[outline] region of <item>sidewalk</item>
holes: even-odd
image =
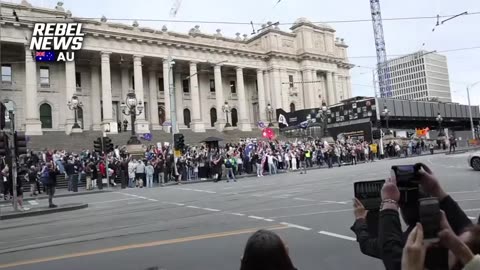
[[[96,190],[91,190],[89,191],[82,188],[81,190],[80,187],[78,192],[70,192],[65,189],[56,189],[55,193],[54,198],[77,196],[93,194],[104,193],[112,192],[116,191],[120,189],[120,188],[117,184],[117,187],[112,187],[109,189],[105,188],[102,190],[94,189]],[[30,197],[29,192],[24,192],[23,196],[24,201],[43,200],[48,199],[48,195],[47,194],[42,192],[42,194],[36,196]],[[7,204],[11,204],[11,200],[0,200],[0,205]]]
[[[11,205],[3,205],[0,209],[0,220],[3,220],[19,218],[34,216],[44,215],[54,213],[83,209],[88,207],[88,204],[80,203],[74,203],[59,205],[55,208],[49,208],[47,204],[44,205],[37,202],[35,204],[31,204],[24,202],[24,210],[15,212]]]

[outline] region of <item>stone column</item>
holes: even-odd
[[[65,89],[66,89],[65,93],[66,97],[65,104],[70,101],[73,95],[75,95],[76,89],[75,62],[73,61],[67,61],[69,62],[65,62],[65,79],[66,85]],[[67,110],[65,111],[66,121],[65,126],[65,130],[66,134],[68,134],[72,133],[72,127],[74,123],[74,111],[69,109],[67,105]],[[73,132],[81,132],[81,130],[76,130]],[[79,101],[81,101],[80,98]]]
[[[121,94],[121,102],[125,102],[126,101],[126,97],[128,93],[130,90],[129,82],[130,78],[129,68],[127,67],[122,67],[121,70],[121,85],[122,89]],[[122,124],[125,119],[130,122],[130,118],[130,116],[127,116],[122,113],[123,112],[118,112],[121,114]],[[132,129],[130,123],[129,124],[127,127],[128,130]]]
[[[313,86],[312,79],[313,81],[311,69],[310,71],[309,69],[305,69],[302,71],[303,75],[304,87],[303,92],[304,90],[305,103],[305,107],[308,108],[315,108],[314,103],[315,99],[314,95]]]
[[[333,78],[332,72],[328,71],[326,72],[327,88],[327,95],[328,101],[326,100],[328,103],[327,105],[331,106],[331,105],[335,104],[335,94]]]
[[[351,86],[352,86],[351,83],[351,78],[350,76],[346,76],[345,78],[346,84],[347,93],[348,97],[349,98],[353,97]]]
[[[226,121],[225,117],[225,113],[222,110],[225,101],[224,97],[223,88],[223,84],[221,70],[221,65],[215,65],[214,68],[215,93],[216,101],[217,118],[217,122],[215,124],[216,128],[218,131],[222,131],[225,127]]]
[[[168,59],[164,59],[163,62],[163,77],[164,97],[165,118],[165,121],[171,122],[171,112],[170,95],[169,68],[169,63]],[[169,127],[165,127],[165,131],[167,131]]]
[[[271,93],[273,101],[272,105],[274,109],[277,109],[282,108],[282,93],[281,88],[282,90],[281,83],[280,70],[276,68],[274,68],[271,73],[271,77],[272,81],[271,88],[272,89]],[[274,112],[274,119],[276,114]]]
[[[102,78],[101,76],[102,84],[102,100],[103,122],[104,125],[110,125],[110,133],[114,134],[119,133],[115,127],[117,122],[113,120],[112,98],[111,81],[110,60],[110,56],[111,52],[101,52],[101,68]]]
[[[175,80],[174,78],[175,88],[175,97],[177,121],[179,129],[182,128],[186,128],[186,126],[184,123],[184,116],[183,112],[184,108],[183,98],[182,79],[182,74],[178,72],[174,74]]]
[[[133,55],[134,81],[135,91],[137,102],[144,104],[145,99],[144,98],[143,78],[142,63],[142,56],[138,55]],[[136,128],[135,132],[141,134],[145,133],[149,133],[149,123],[145,119],[146,108],[144,108],[143,112],[139,115],[136,118],[135,128]]]
[[[100,81],[99,66],[96,64],[92,64],[90,68],[91,68],[91,91],[90,95],[91,107],[91,111],[90,113],[92,117],[92,129],[97,131],[102,129],[101,128],[101,108],[100,99],[101,101],[100,92]]]
[[[158,102],[157,95],[157,73],[155,69],[151,69],[150,71],[149,69],[149,102],[150,104],[149,109],[151,126],[152,130],[160,130],[161,128],[160,124],[159,123]]]
[[[267,118],[266,109],[267,104],[265,96],[264,79],[263,74],[263,70],[261,69],[257,69],[257,77],[258,95],[259,115],[260,121],[267,122]]]
[[[279,81],[282,97],[282,103],[281,107],[286,111],[288,112],[289,110],[289,98],[290,94],[289,93],[290,89],[290,85],[288,84],[289,80],[287,70],[282,68],[281,70],[280,68],[280,81]]]
[[[271,89],[270,84],[271,86],[270,74],[268,70],[267,69],[264,73],[264,82],[265,94],[266,104],[270,104],[272,105]],[[268,120],[268,115],[267,118]],[[265,109],[266,111],[266,108]]]
[[[193,132],[205,132],[205,127],[202,118],[200,100],[198,80],[199,77],[197,71],[197,63],[191,61],[190,66],[190,82],[192,106],[192,114],[191,112],[192,120],[191,127]]]
[[[247,104],[246,96],[245,92],[244,83],[243,70],[241,67],[237,67],[236,70],[237,89],[237,93],[239,101],[239,129],[242,131],[251,131],[251,124],[248,117]]]
[[[339,86],[339,77],[337,73],[333,73],[333,86],[335,99],[335,103],[338,103],[340,98],[340,92],[341,88]]]
[[[37,103],[37,80],[36,63],[32,56],[32,51],[26,47],[25,52],[25,80],[26,84],[25,89],[25,106],[24,104],[25,112],[25,135],[43,135],[41,124],[39,116],[39,107]]]

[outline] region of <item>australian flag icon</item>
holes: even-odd
[[[53,51],[37,51],[35,54],[35,60],[39,62],[52,62],[56,60],[55,56],[55,52]]]

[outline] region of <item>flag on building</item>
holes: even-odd
[[[262,121],[258,121],[257,124],[258,128],[263,129],[267,127],[267,125]]]
[[[146,133],[142,135],[142,139],[149,141],[153,140],[152,139],[152,134],[150,133]]]
[[[286,126],[289,126],[286,118],[283,114],[280,114],[279,117],[278,122]]]

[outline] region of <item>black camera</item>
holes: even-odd
[[[400,165],[391,167],[391,176],[395,178],[397,186],[400,192],[400,199],[399,203],[404,204],[417,203],[419,198],[419,187],[420,183],[419,178],[419,171],[421,168],[421,164],[417,164],[413,165]]]

